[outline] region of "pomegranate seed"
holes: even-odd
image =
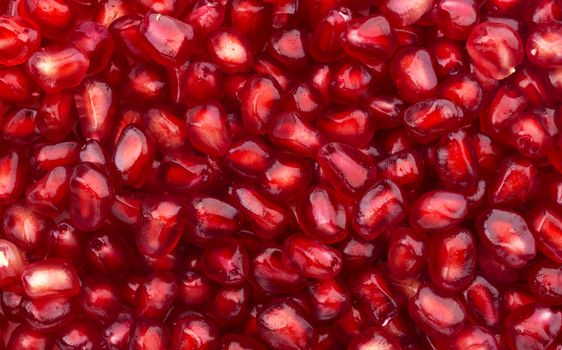
[[[407,204],[401,189],[390,180],[383,180],[378,182],[365,192],[365,193],[353,207],[352,221],[352,225],[356,233],[361,237],[368,240],[372,240],[397,224],[405,218],[407,214]]]
[[[432,281],[436,286],[442,289],[453,292],[458,292],[465,289],[472,280],[474,276],[476,267],[476,242],[472,234],[469,230],[462,228],[458,228],[447,232],[442,232],[437,234],[432,237],[429,248],[428,270]],[[459,257],[457,260],[453,257]]]
[[[15,16],[11,17],[7,16],[0,16],[0,35],[6,42],[0,51],[0,64],[7,66],[15,66],[26,62],[33,52],[39,48],[40,42],[40,29],[34,22],[23,17]]]
[[[455,350],[468,349],[472,347],[477,348],[479,347],[485,349],[496,350],[500,348],[495,337],[489,331],[484,328],[476,326],[467,326],[456,335],[453,339],[450,348]]]
[[[376,177],[376,168],[370,158],[355,148],[339,143],[327,143],[318,152],[317,161],[323,172],[328,182],[335,188],[348,195],[355,196],[364,191],[367,187],[373,183]]]
[[[89,60],[87,56],[79,50],[73,47],[67,46],[50,46],[40,49],[32,54],[27,62],[27,70],[30,76],[34,78],[38,85],[47,92],[55,92],[78,86],[82,80],[89,66]]]
[[[114,49],[114,41],[108,29],[101,24],[89,21],[85,21],[76,26],[69,36],[69,43],[87,55],[90,63],[88,71],[91,74],[99,73],[106,67],[110,60]]]
[[[312,342],[312,337],[313,327],[305,317],[304,312],[300,306],[290,299],[283,299],[273,302],[263,308],[259,314],[257,320],[257,326],[259,335],[263,341],[273,348],[286,349],[304,349],[309,348]]]
[[[136,293],[135,308],[135,312],[138,317],[153,318],[160,318],[165,314],[175,300],[177,293],[177,283],[174,276],[168,272],[155,272],[141,285],[140,285]]]
[[[18,281],[24,268],[24,262],[23,258],[22,253],[18,247],[9,241],[2,239],[0,241],[0,248],[1,256],[4,257],[4,262],[0,269],[0,285],[4,288],[8,287]]]
[[[431,0],[424,0],[417,2],[405,2],[398,0],[384,0],[381,5],[381,12],[394,24],[398,26],[404,26],[412,24],[420,20],[425,13],[430,10],[433,3]]]
[[[318,121],[318,127],[326,136],[331,138],[332,140],[348,144],[352,146],[361,148],[367,146],[372,139],[375,131],[375,123],[368,111],[361,109],[343,109],[339,110],[329,111],[323,118]]]
[[[513,349],[523,349],[529,346],[541,347],[546,348],[554,342],[561,329],[561,316],[559,311],[555,311],[547,307],[536,305],[527,305],[516,310],[509,315],[506,321],[506,340],[509,347]]]
[[[191,25],[164,14],[153,12],[149,12],[145,16],[139,27],[139,33],[146,43],[144,47],[150,57],[158,63],[165,65],[176,65],[184,62],[190,57],[194,50],[194,29]]]
[[[393,28],[385,17],[380,15],[373,15],[375,16],[364,17],[350,21],[342,35],[341,43],[345,51],[348,55],[365,63],[378,62],[390,58],[397,47]]]
[[[81,163],[74,168],[69,179],[69,187],[70,191],[69,206],[70,217],[72,224],[82,231],[94,231],[102,226],[109,215],[109,212],[113,198],[113,190],[108,178],[98,166],[91,163]]]
[[[460,332],[467,320],[467,316],[463,304],[455,297],[448,296],[439,292],[432,287],[428,285],[421,287],[413,298],[409,301],[408,310],[413,319],[420,328],[425,332],[432,335],[450,337]]]
[[[202,350],[210,350],[215,348],[219,339],[219,331],[216,325],[210,320],[197,312],[188,312],[178,318],[173,328],[172,339],[172,347],[175,349],[189,349],[194,347],[198,347]],[[166,349],[166,346],[161,346],[160,348],[148,347],[145,349]],[[162,326],[162,330],[166,330],[166,328]]]
[[[219,27],[220,27],[224,20],[225,16],[225,6],[224,1],[210,0],[198,0],[193,6],[185,21],[194,27],[196,33],[200,35],[207,35]]]
[[[147,170],[152,163],[155,151],[152,141],[142,130],[132,125],[123,130],[122,134],[115,147],[112,159],[112,162],[124,183],[134,187],[139,187],[143,185],[145,181]]]
[[[31,349],[35,349],[39,350],[48,349],[53,347],[53,340],[49,336],[35,331],[23,324],[21,324],[15,328],[10,336],[10,340],[6,346],[6,349],[15,350],[20,350],[29,349],[32,345]]]
[[[412,205],[410,212],[410,223],[414,228],[425,231],[440,231],[452,228],[461,222],[468,214],[468,201],[463,195],[453,192],[439,190],[426,193],[419,197]]]
[[[523,218],[515,212],[499,209],[488,209],[480,214],[478,221],[477,227],[479,235],[487,251],[494,255],[500,262],[512,268],[518,268],[523,266],[536,255],[535,240]],[[505,242],[511,242],[506,246]]]
[[[467,40],[467,50],[474,63],[481,71],[485,75],[498,80],[504,79],[516,71],[515,67],[521,63],[523,59],[523,44],[518,33],[506,24],[490,22],[486,22],[477,25],[473,28]]]
[[[464,113],[460,108],[450,101],[442,99],[420,101],[414,104],[405,110],[403,118],[406,127],[410,136],[416,141],[422,143],[427,143],[438,138],[460,126],[463,120]]]
[[[351,290],[357,301],[361,311],[365,318],[371,323],[379,325],[385,325],[398,314],[398,306],[397,301],[393,294],[387,281],[380,272],[373,268],[368,268],[359,275],[353,282],[351,286]]]
[[[286,266],[283,261],[283,254],[281,249],[272,247],[273,248],[266,248],[254,256],[251,262],[250,272],[251,272],[250,282],[265,292],[279,294],[298,291],[304,288],[306,284],[306,280],[300,274]]]
[[[508,157],[501,162],[488,191],[490,202],[496,205],[500,205],[512,207],[517,207],[524,204],[534,195],[538,188],[537,181],[538,170],[535,164],[527,159],[518,157]]]
[[[416,277],[420,272],[424,265],[427,254],[427,238],[413,230],[404,227],[396,230],[392,234],[388,250],[388,268],[392,276],[401,279]]]
[[[464,290],[464,295],[466,303],[470,308],[471,312],[478,324],[484,326],[488,329],[497,329],[500,321],[500,298],[499,291],[489,282],[484,278],[477,275],[473,282]]]
[[[342,260],[339,251],[320,242],[310,239],[303,235],[296,234],[289,237],[283,244],[283,258],[284,263],[305,276],[312,278],[323,279],[327,279],[335,277],[341,271],[342,265]]]
[[[345,207],[339,202],[335,193],[329,188],[322,186],[316,186],[309,189],[303,196],[298,211],[299,222],[300,226],[306,233],[323,242],[330,244],[338,242],[344,239],[348,234],[349,218]]]
[[[120,310],[120,305],[121,301],[119,292],[115,286],[110,282],[101,278],[91,277],[82,282],[80,298],[80,306],[86,317],[93,321],[98,321],[105,322],[113,320],[116,317]]]
[[[58,259],[49,259],[42,261],[27,265],[22,272],[21,279],[26,295],[33,299],[43,298],[47,297],[56,298],[62,297],[66,298],[75,296],[80,292],[79,279],[74,267],[64,260]]]
[[[224,71],[230,73],[244,72],[249,70],[252,67],[253,63],[250,46],[246,39],[237,32],[233,30],[226,29],[222,29],[211,35],[208,42],[208,46],[209,54],[214,62],[216,64]]]
[[[409,102],[415,102],[420,100],[435,97],[438,87],[437,77],[432,65],[430,53],[426,49],[406,48],[399,51],[392,60],[390,67],[390,71],[393,80],[402,98]]]
[[[401,348],[399,343],[385,330],[375,326],[367,329],[360,334],[352,340],[348,348],[348,349],[352,350],[356,350],[363,349],[375,346],[379,349],[384,350],[390,350],[397,349]]]
[[[538,300],[550,304],[558,304],[562,299],[562,285],[559,281],[562,276],[562,271],[558,264],[547,260],[543,260],[535,264],[531,269],[528,276],[529,281],[529,285],[533,293]]]
[[[11,102],[20,103],[28,101],[38,94],[34,89],[33,82],[30,75],[20,66],[0,69],[0,98],[7,102]]]
[[[171,344],[171,337],[170,332],[166,326],[161,321],[145,318],[141,318],[136,321],[130,335],[129,348],[131,350],[147,350],[151,349],[158,350],[164,350]]]
[[[137,247],[143,254],[154,257],[162,256],[170,252],[176,247],[187,224],[187,219],[185,215],[186,210],[183,204],[178,200],[169,196],[155,196],[144,200],[142,207],[142,211],[136,238]]]

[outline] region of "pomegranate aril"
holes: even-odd
[[[73,169],[69,182],[70,195],[69,200],[69,213],[72,224],[82,231],[88,232],[97,230],[103,225],[105,220],[109,217],[109,213],[113,199],[114,191],[109,179],[100,167],[92,163],[81,163]]]
[[[338,65],[331,74],[330,87],[331,98],[336,102],[347,105],[355,105],[368,99],[373,93],[375,79],[369,70],[368,67],[360,63],[354,61],[350,61]]]
[[[136,243],[137,247],[141,253],[153,257],[157,257],[162,256],[170,252],[176,247],[187,224],[186,210],[184,204],[176,198],[165,195],[158,195],[147,199],[143,202],[141,215],[136,236]]]
[[[188,311],[181,314],[174,323],[172,330],[172,348],[177,349],[189,349],[196,346],[203,350],[210,350],[215,348],[219,340],[219,330],[217,325],[207,317],[196,312]]]
[[[121,307],[120,303],[121,303],[120,293],[116,286],[109,281],[98,277],[91,277],[83,281],[81,288],[81,292],[79,302],[84,315],[93,321],[106,322],[114,319],[118,314]]]
[[[80,86],[74,96],[82,133],[85,138],[99,141],[109,136],[111,129],[115,111],[116,101],[112,87],[102,80],[93,78],[88,78]]]
[[[0,239],[0,254],[3,258],[4,262],[0,267],[0,285],[3,288],[9,288],[18,282],[24,267],[24,257],[18,247],[9,241],[4,239]],[[4,294],[1,299],[4,300]]]
[[[71,131],[77,119],[77,113],[75,108],[73,95],[67,92],[60,93],[47,94],[43,99],[36,118],[35,120],[38,130],[44,138],[52,142],[59,142],[65,139]]]
[[[228,333],[222,336],[218,349],[223,350],[268,350],[262,343],[255,339],[244,335],[231,333]]]
[[[232,194],[235,202],[243,216],[255,230],[256,234],[265,239],[270,239],[279,236],[288,227],[290,218],[289,214],[286,209],[273,201],[267,198],[256,189],[247,185],[240,184],[232,188]]]
[[[303,231],[313,237],[325,243],[330,244],[338,242],[347,237],[349,224],[349,216],[344,205],[338,202],[338,197],[330,188],[323,186],[310,187],[302,197],[298,209],[299,224]]]
[[[246,251],[238,242],[231,238],[224,238],[214,242],[210,246],[206,248],[201,257],[203,271],[208,278],[222,285],[238,285],[245,281],[246,276],[249,272],[249,257]]]
[[[342,259],[340,253],[334,248],[317,241],[311,239],[301,234],[293,234],[283,243],[283,261],[289,267],[310,278],[323,279],[327,279],[332,278],[339,274],[342,268]]]
[[[332,140],[344,143],[356,147],[366,147],[372,139],[375,132],[375,124],[369,112],[364,109],[340,109],[327,112],[318,122],[319,129],[328,137]]]
[[[212,283],[202,272],[195,270],[187,270],[178,277],[178,287],[177,298],[182,304],[188,307],[198,307],[203,305],[210,300],[214,290],[214,287]]]
[[[506,158],[500,163],[496,173],[492,180],[488,191],[488,195],[490,203],[507,207],[517,208],[527,202],[535,194],[538,189],[538,169],[536,164],[525,158],[515,156]]]
[[[500,308],[500,294],[497,288],[481,276],[476,276],[473,282],[464,291],[464,297],[471,313],[477,323],[489,329],[495,329],[499,328],[501,319]]]
[[[402,98],[407,101],[413,103],[417,101],[434,97],[438,89],[438,83],[436,74],[431,62],[431,54],[427,50],[419,48],[405,48],[398,52],[392,60],[390,67],[390,72],[394,83]]]
[[[559,312],[538,304],[532,304],[520,308],[511,313],[505,321],[505,336],[507,344],[511,349],[520,350],[531,347],[540,348],[547,348],[553,344],[559,333],[561,328],[562,316]]]
[[[396,278],[401,279],[416,277],[420,272],[424,266],[428,249],[427,244],[427,238],[415,231],[405,227],[397,229],[392,233],[388,249],[388,268],[392,276]]]
[[[23,150],[12,148],[13,149],[8,148],[0,153],[0,199],[5,203],[11,203],[17,200],[24,189],[26,179],[28,170],[28,164],[23,160],[27,157]]]
[[[50,220],[42,214],[34,212],[29,208],[20,204],[13,204],[4,209],[2,220],[2,228],[4,233],[4,237],[18,246],[21,250],[32,252],[37,252],[45,249],[44,244],[48,236],[48,230],[51,224]]]
[[[519,268],[524,266],[527,262],[535,257],[536,251],[535,240],[523,218],[515,212],[501,209],[489,209],[480,213],[477,222],[477,229],[482,243],[488,252],[492,254],[502,263],[512,268]]]
[[[544,303],[556,305],[562,302],[562,283],[560,282],[562,279],[562,270],[559,263],[552,262],[547,260],[542,260],[532,266],[528,276],[529,285],[533,293],[538,300]]]
[[[224,71],[228,73],[235,73],[248,71],[252,66],[254,61],[251,52],[250,45],[246,39],[236,31],[231,29],[220,29],[210,36],[208,42],[208,48],[209,54],[214,62],[216,64]]]
[[[155,12],[148,12],[145,16],[139,27],[139,32],[146,44],[143,46],[149,56],[155,61],[160,64],[172,66],[180,64],[186,61],[195,50],[195,37],[194,28],[189,24],[178,20],[170,16]]]
[[[479,167],[476,152],[473,146],[471,138],[468,133],[461,129],[452,132],[442,137],[438,145],[435,149],[435,159],[436,171],[442,183],[447,186],[453,188],[466,188],[474,184],[477,180]]]
[[[41,33],[39,27],[32,21],[23,17],[15,16],[0,16],[0,35],[6,42],[0,50],[0,64],[7,66],[15,66],[24,63],[31,55],[35,51],[39,48],[40,42],[40,37]]]
[[[371,347],[376,347],[381,350],[392,350],[401,349],[401,347],[397,340],[390,334],[382,328],[376,326],[367,329],[357,336],[353,338],[348,347],[349,350],[356,350],[365,349]]]
[[[262,75],[255,75],[247,80],[239,93],[239,97],[241,105],[242,118],[244,125],[250,133],[261,134],[265,134],[275,114],[278,110],[281,100],[281,89],[274,79],[268,76]]]
[[[464,220],[468,214],[468,200],[463,195],[453,192],[441,190],[437,190],[423,194],[412,204],[410,212],[410,224],[415,228],[424,231],[443,231],[454,227]]]
[[[318,165],[320,166],[327,181],[336,189],[347,195],[356,196],[364,191],[367,187],[373,183],[376,177],[376,169],[375,165],[370,158],[355,148],[345,144],[333,142],[326,144],[318,151],[317,158]]]
[[[453,338],[449,348],[452,350],[457,350],[475,348],[479,348],[493,350],[499,350],[500,348],[494,335],[485,328],[471,325],[472,326],[467,326],[462,330]]]
[[[374,125],[380,129],[389,129],[400,126],[402,122],[402,116],[406,106],[404,101],[397,96],[393,95],[383,95],[379,96],[373,96],[368,102],[368,108]]]
[[[256,254],[252,259],[250,269],[251,275],[249,279],[252,284],[264,292],[271,294],[280,294],[299,291],[305,287],[307,281],[302,275],[285,265],[283,261],[283,254],[281,249],[272,247],[273,248],[266,248]]]
[[[164,323],[158,320],[146,318],[139,318],[135,322],[130,335],[129,350],[163,350],[169,348],[171,341],[171,336],[170,332]]]
[[[562,234],[562,217],[553,206],[538,206],[529,212],[527,218],[528,224],[534,235],[538,250],[550,259],[558,263],[562,263],[562,247],[560,237]]]
[[[273,119],[269,131],[269,137],[272,143],[291,152],[310,158],[314,158],[319,149],[325,142],[324,136],[311,124],[304,120],[295,112],[282,112]]]
[[[290,299],[283,299],[275,301],[264,307],[258,315],[257,322],[258,331],[260,338],[272,348],[285,349],[306,349],[310,347],[312,342],[312,335],[314,328],[305,317],[304,312],[300,306]]]
[[[411,137],[416,141],[422,143],[427,143],[434,140],[462,125],[464,115],[463,111],[456,104],[444,99],[435,99],[433,100],[425,100],[414,104],[405,110],[403,118],[406,129]]]
[[[48,335],[43,334],[32,329],[24,324],[21,324],[15,328],[10,336],[9,341],[6,346],[6,349],[11,350],[45,350],[53,348],[53,339]]]
[[[77,48],[88,56],[90,64],[88,70],[90,74],[100,73],[106,66],[111,58],[114,48],[114,42],[111,34],[106,27],[96,22],[88,21],[84,21],[76,26],[70,34],[69,39],[70,44]]]
[[[330,10],[325,17],[321,19],[312,34],[309,47],[310,55],[315,59],[322,62],[330,62],[335,61],[344,57],[344,52],[341,44],[340,37],[346,30],[347,24],[351,19],[352,13],[350,9],[343,7]]]
[[[0,68],[0,98],[5,101],[8,102],[20,103],[27,102],[38,94],[35,90],[35,87],[33,83],[32,78],[20,65],[15,67],[5,68]]]
[[[73,47],[67,46],[49,46],[40,49],[31,55],[26,65],[29,75],[34,78],[38,85],[47,92],[55,92],[78,86],[84,77],[90,63],[88,57],[81,51]]]
[[[408,307],[409,313],[418,326],[425,332],[432,335],[448,337],[453,336],[459,332],[467,321],[467,316],[464,306],[458,298],[445,295],[429,285],[421,287],[413,298],[409,302]]]
[[[121,89],[121,98],[134,105],[145,106],[151,106],[159,104],[166,100],[168,93],[168,81],[165,70],[158,66],[141,62],[131,66],[125,81]]]
[[[25,196],[27,205],[32,209],[38,212],[53,216],[61,213],[66,207],[69,190],[68,183],[70,176],[70,168],[60,166],[55,168],[47,173],[44,177],[40,179],[34,184],[29,187]]]
[[[348,55],[365,63],[378,62],[385,60],[391,57],[397,47],[395,36],[393,28],[384,16],[377,15],[352,20],[348,23],[346,29],[342,34],[341,44],[343,48]]]
[[[0,135],[3,141],[7,142],[9,144],[20,146],[28,146],[36,142],[40,139],[40,136],[36,121],[37,114],[37,110],[28,108],[18,108],[6,114],[3,118],[2,124],[0,126]]]
[[[79,279],[75,268],[66,261],[62,259],[48,259],[42,261],[27,265],[22,272],[21,278],[24,289],[27,296],[33,299],[44,298],[68,298],[79,294],[80,290]]]
[[[131,125],[123,131],[115,147],[112,159],[112,163],[117,171],[121,179],[124,183],[133,187],[139,187],[144,184],[148,169],[151,165],[154,157],[155,149],[154,145],[149,137],[142,130],[135,126]]]
[[[223,156],[228,150],[231,143],[231,138],[230,131],[226,122],[226,116],[222,106],[215,103],[200,105],[192,108],[187,111],[185,116],[186,124],[186,133],[193,147],[202,152],[211,156]]]
[[[408,189],[416,188],[423,180],[425,174],[423,157],[417,152],[412,150],[398,152],[384,159],[380,160],[377,164],[378,174],[379,178],[387,178],[393,181],[398,185]]]
[[[184,152],[180,153],[172,153],[164,157],[159,168],[158,173],[162,182],[157,184],[161,184],[166,188],[174,192],[183,193],[195,193],[210,189],[217,184],[220,178],[219,170],[215,163],[208,158],[202,157],[191,153]]]
[[[393,318],[398,314],[398,305],[397,300],[393,294],[391,288],[382,273],[372,267],[365,270],[358,275],[352,283],[351,288],[352,295],[356,298],[360,309],[369,324],[384,325],[388,323]]]
[[[144,283],[140,285],[136,293],[135,308],[135,314],[140,318],[160,318],[165,315],[176,298],[177,292],[177,283],[174,276],[169,272],[155,272],[151,275],[150,275]]]
[[[391,228],[401,222],[407,215],[407,207],[406,199],[401,189],[394,183],[390,180],[381,180],[367,190],[361,198],[356,203],[353,207],[352,220],[352,225],[356,233],[363,239],[371,240],[384,233],[387,229]]]

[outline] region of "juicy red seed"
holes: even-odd
[[[425,231],[447,230],[459,224],[468,214],[468,201],[463,195],[453,192],[438,190],[423,194],[413,203],[410,212],[410,223],[414,228]]]
[[[522,62],[524,54],[523,44],[518,33],[507,25],[500,23],[487,22],[476,25],[472,30],[467,40],[467,50],[474,63],[485,75],[498,80],[504,79],[516,71],[516,66]]]
[[[258,315],[257,323],[258,333],[261,339],[273,348],[286,349],[305,349],[310,347],[312,340],[313,327],[305,317],[304,312],[301,307],[292,300],[287,299],[274,302],[264,308]]]
[[[499,209],[490,209],[481,213],[479,217],[477,227],[480,238],[487,251],[495,256],[500,262],[505,264],[509,267],[518,268],[523,266],[536,255],[536,245],[535,240],[528,227],[524,219],[518,214],[511,211]]]
[[[415,322],[423,331],[436,336],[453,336],[459,332],[467,321],[467,317],[465,309],[461,301],[455,297],[451,297],[441,293],[430,286],[422,286],[408,304],[408,309],[410,314]]]
[[[392,60],[390,67],[390,72],[393,80],[402,98],[407,101],[412,103],[420,100],[434,97],[437,92],[438,86],[437,76],[432,65],[430,53],[427,50],[419,48],[405,48],[398,52]]]
[[[476,242],[474,236],[469,230],[462,228],[458,228],[450,231],[436,234],[432,236],[429,247],[429,251],[428,268],[431,279],[436,286],[442,289],[454,292],[458,292],[466,288],[473,278],[476,270]]]
[[[450,101],[442,99],[420,101],[406,109],[403,116],[405,126],[412,138],[416,141],[422,143],[427,143],[435,139],[460,126],[462,122],[464,114],[460,108]]]
[[[84,77],[89,67],[89,59],[84,53],[74,47],[64,46],[48,46],[40,49],[31,55],[27,63],[27,70],[31,77],[33,77],[39,86],[47,92],[55,92],[78,86]]]
[[[398,314],[398,306],[397,301],[393,294],[387,281],[380,272],[373,268],[368,268],[358,276],[353,282],[351,286],[351,290],[356,299],[364,317],[370,322],[379,325],[384,325]]]
[[[64,260],[60,259],[48,259],[43,261],[27,265],[22,272],[21,278],[25,293],[29,297],[33,299],[46,298],[46,297],[53,298],[63,297],[66,298],[76,296],[80,291],[79,281],[77,273],[74,267]]]
[[[406,217],[407,213],[407,204],[401,189],[390,180],[381,180],[370,188],[365,193],[357,202],[353,208],[352,221],[352,225],[359,236],[365,239],[370,240],[382,234],[388,229],[396,225]]]
[[[164,65],[175,65],[184,62],[188,59],[195,49],[194,30],[192,26],[184,22],[179,21],[172,17],[160,13],[152,12],[148,12],[139,27],[139,31],[146,44],[145,48],[149,56],[155,61]]]
[[[283,257],[285,264],[306,276],[310,278],[327,279],[335,277],[342,270],[342,259],[339,251],[320,242],[310,239],[303,235],[296,234],[289,237],[283,244]]]
[[[33,22],[23,17],[13,16],[15,17],[0,16],[0,37],[7,41],[0,50],[0,64],[7,66],[14,66],[24,63],[30,57],[33,52],[39,48],[40,42],[40,28]]]
[[[365,63],[376,62],[390,58],[397,47],[394,31],[392,27],[385,17],[380,15],[375,15],[368,17],[364,17],[350,21],[342,35],[341,43],[345,51],[348,55]]]
[[[505,322],[506,332],[506,341],[510,348],[517,349],[523,349],[529,344],[536,346],[547,348],[549,345],[553,344],[560,331],[562,324],[562,316],[559,311],[556,311],[538,304],[523,306],[510,314]]]

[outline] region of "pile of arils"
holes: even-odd
[[[21,350],[539,350],[562,350],[562,0],[0,0],[0,349]]]

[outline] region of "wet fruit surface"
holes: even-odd
[[[553,0],[0,0],[0,350],[561,350],[562,341],[562,1]]]

